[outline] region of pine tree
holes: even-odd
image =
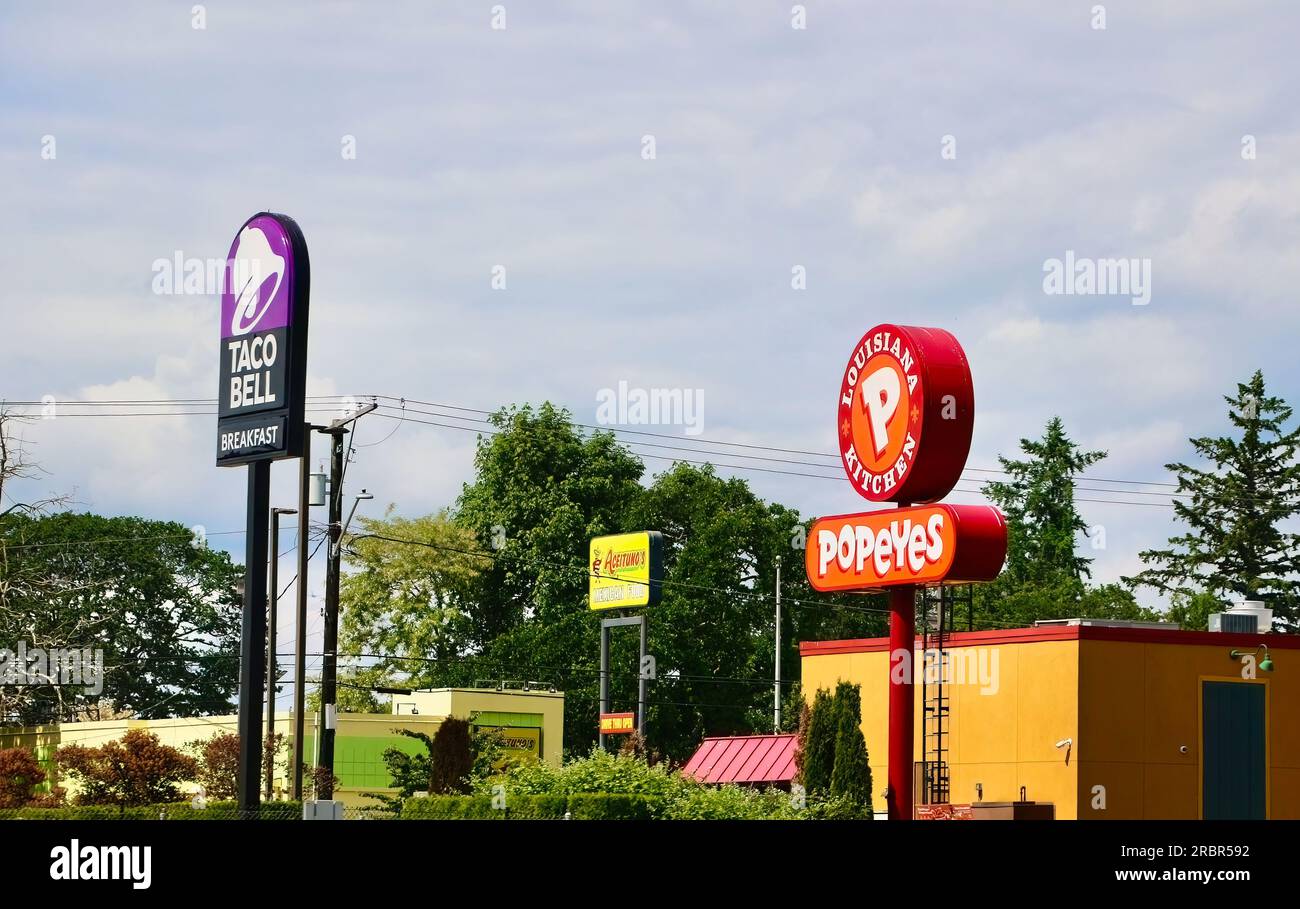
[[[1080,581],[1090,575],[1090,559],[1076,555],[1077,535],[1087,532],[1087,526],[1074,505],[1074,480],[1081,472],[1107,455],[1105,451],[1083,451],[1066,435],[1060,417],[1054,417],[1047,423],[1042,440],[1021,439],[1020,446],[1029,459],[1020,460],[998,457],[1003,469],[1011,479],[985,484],[985,495],[1003,510],[1008,522],[1008,556],[1006,574],[1012,583],[1055,583]]]
[[[835,756],[835,748],[837,729],[836,704],[828,690],[820,689],[815,694],[812,704],[801,723],[798,751],[796,757],[798,780],[808,795],[824,793],[830,788]]]
[[[1229,420],[1241,436],[1202,437],[1189,440],[1195,452],[1209,465],[1205,469],[1180,463],[1166,465],[1178,478],[1178,496],[1174,502],[1175,518],[1188,526],[1189,532],[1169,539],[1169,548],[1140,552],[1142,563],[1153,566],[1126,580],[1133,584],[1149,586],[1187,602],[1207,594],[1224,599],[1260,599],[1275,610],[1274,623],[1279,630],[1300,631],[1299,535],[1281,529],[1286,522],[1300,514],[1300,465],[1296,457],[1300,442],[1300,427],[1285,428],[1294,413],[1282,398],[1267,394],[1262,373],[1257,370],[1247,383],[1237,385],[1236,397],[1225,396]]]
[[[1074,503],[1075,480],[1083,471],[1106,456],[1105,451],[1084,451],[1067,436],[1059,416],[1048,421],[1041,440],[1022,439],[1019,446],[1027,457],[1023,460],[999,458],[1008,479],[985,484],[984,494],[1004,511],[1008,526],[1008,552],[1006,568],[993,583],[978,586],[974,596],[980,620],[998,628],[1010,624],[1028,624],[1041,619],[1076,617],[1119,619],[1157,619],[1159,615],[1138,605],[1131,591],[1118,584],[1089,586],[1091,559],[1076,554],[1080,534],[1088,535],[1094,546],[1105,544],[1102,536],[1093,537]]]
[[[834,764],[830,784],[830,793],[847,799],[855,805],[870,806],[872,794],[872,778],[864,736],[861,731],[861,703],[860,686],[842,682],[837,687],[834,701],[837,723]]]

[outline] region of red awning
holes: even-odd
[[[796,771],[795,762],[798,737],[794,734],[706,738],[700,747],[681,770],[682,774],[706,783],[787,783],[793,780]]]

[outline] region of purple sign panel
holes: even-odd
[[[285,228],[271,214],[252,217],[241,229],[232,244],[226,263],[221,306],[222,339],[248,336],[251,332],[289,327],[292,318],[293,256],[291,240]]]
[[[285,215],[262,213],[250,218],[238,231],[227,258],[221,302],[220,375],[217,463],[221,466],[300,455],[303,440],[304,404],[309,268],[305,241],[296,223]]]

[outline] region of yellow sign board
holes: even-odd
[[[661,533],[650,531],[615,535],[593,538],[590,543],[589,564],[589,607],[594,610],[641,607],[654,605],[660,601],[663,567],[663,547]]]
[[[518,763],[541,760],[541,729],[497,726],[482,726],[475,723],[475,728],[494,731],[500,734],[501,756],[495,763],[495,770],[504,766],[507,760],[512,760]]]

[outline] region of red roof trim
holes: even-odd
[[[1300,649],[1300,635],[1278,634],[1246,634],[1083,625],[1060,625],[973,632],[956,632],[944,637],[944,647],[984,646],[1066,640],[1093,640],[1195,646],[1216,646],[1255,648],[1262,645],[1281,650]],[[888,651],[889,638],[862,639],[800,642],[800,654],[804,656]]]
[[[706,738],[680,772],[706,783],[767,783],[792,781],[795,771],[794,755],[797,748],[797,736],[793,734]]]

